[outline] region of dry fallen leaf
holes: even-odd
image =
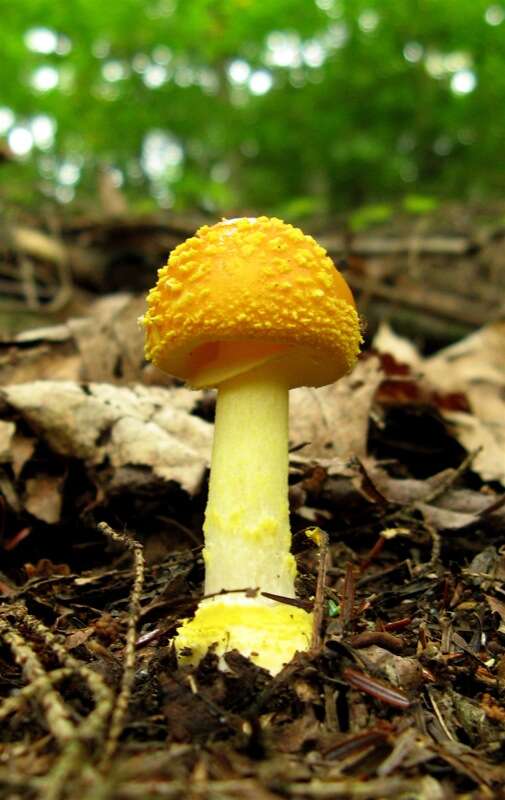
[[[374,674],[389,681],[394,686],[400,687],[407,691],[412,691],[419,688],[423,680],[421,667],[418,660],[413,657],[396,655],[385,649],[376,645],[373,645],[367,648],[359,650],[359,655],[364,664],[367,669],[372,669]]]
[[[493,585],[493,581],[505,582],[505,553],[496,549],[493,545],[489,545],[475,555],[469,565],[468,570],[472,583],[486,591]]]
[[[158,477],[168,481],[177,481],[189,494],[197,491],[209,461],[213,430],[212,425],[189,413],[200,398],[200,393],[184,389],[137,386],[129,388],[105,384],[82,385],[71,382],[41,381],[27,384],[14,385],[1,390],[5,399],[48,443],[59,454],[81,459],[91,465],[103,464],[107,460],[116,468],[133,466],[149,468]]]
[[[59,476],[42,475],[27,480],[25,487],[26,494],[25,501],[25,508],[29,513],[48,524],[56,524],[60,519],[62,504],[62,489],[64,478]]]
[[[471,413],[444,409],[440,410],[448,423],[454,436],[469,452],[478,451],[472,463],[472,468],[486,481],[496,480],[505,485],[505,322],[495,322],[474,333],[463,340],[440,351],[425,360],[415,351],[410,343],[398,336],[386,325],[381,326],[374,341],[374,347],[381,352],[389,353],[422,374],[436,390],[445,393],[463,393],[469,401]]]
[[[455,476],[455,470],[445,470],[424,480],[410,479],[400,479],[392,477],[369,457],[364,462],[369,478],[373,481],[373,485],[387,501],[405,506],[411,505],[418,509],[428,521],[438,528],[448,530],[457,530],[473,524],[494,507],[502,497],[492,494],[482,494],[473,490],[449,488],[438,495],[429,503],[424,502],[432,493],[450,483]],[[493,513],[500,519],[505,519],[505,506],[500,506]]]
[[[0,463],[5,463],[10,461],[12,457],[12,441],[15,433],[16,427],[14,423],[0,420]]]
[[[86,309],[86,315],[70,319],[66,323],[28,330],[0,342],[0,383],[4,385],[30,382],[41,379],[58,380],[105,381],[111,383],[127,383],[143,380],[143,334],[138,324],[138,318],[145,308],[145,297],[124,293],[105,296],[90,304]]]
[[[143,360],[143,333],[138,324],[138,318],[145,308],[145,297],[133,297],[127,294],[116,294],[103,297],[94,303],[88,317],[68,321],[68,326],[72,334],[81,357],[80,379],[87,381],[106,381],[110,383],[129,382],[140,379]]]
[[[497,614],[500,618],[499,630],[501,634],[505,634],[505,603],[489,595],[485,595],[485,598],[492,612]]]
[[[16,434],[13,439],[11,447],[12,459],[12,468],[16,479],[19,477],[25,465],[32,456],[36,446],[36,440],[22,435]]]
[[[16,424],[13,422],[0,420],[0,464],[11,463],[16,480],[18,478],[25,464],[31,457],[35,448],[35,440],[16,433]]]
[[[70,651],[80,646],[86,642],[94,633],[94,629],[92,626],[88,626],[88,627],[75,631],[66,638],[65,643],[65,648]]]
[[[472,469],[479,474],[484,481],[498,481],[505,486],[505,401],[501,413],[501,420],[498,416],[493,423],[490,419],[487,423],[477,416],[458,412],[444,412],[443,416],[449,423],[453,434],[467,451],[476,453],[472,463]]]
[[[383,377],[377,357],[372,357],[360,361],[352,372],[336,383],[317,389],[304,387],[295,389],[290,393],[290,439],[293,446],[306,445],[296,456],[309,460],[316,460],[324,464],[336,458],[346,460],[355,457],[365,457],[370,411],[375,393]]]
[[[49,578],[56,575],[69,576],[71,573],[70,567],[66,564],[62,563],[58,564],[53,562],[47,558],[42,558],[35,564],[28,562],[24,564],[24,569],[28,578]]]

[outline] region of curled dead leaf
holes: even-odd
[[[458,410],[458,406],[441,404],[440,411],[447,421],[454,436],[469,452],[478,451],[471,467],[486,481],[498,481],[505,485],[505,322],[499,321],[486,326],[457,343],[448,347],[425,359],[404,339],[398,336],[384,323],[374,339],[374,347],[381,352],[390,354],[419,373],[439,392],[450,396],[464,395],[469,405],[469,410]]]
[[[80,459],[90,465],[100,465],[107,461],[116,469],[129,466],[148,468],[156,476],[166,481],[175,481],[190,493],[197,491],[209,461],[213,429],[212,425],[189,413],[200,397],[200,393],[181,388],[146,387],[139,385],[129,388],[106,384],[93,384],[83,385],[72,382],[37,381],[33,383],[9,386],[2,390],[5,399],[47,442],[54,451],[62,455]],[[39,484],[39,493],[48,492],[47,484],[43,491]],[[41,512],[39,497],[38,514],[47,512]],[[35,483],[30,493],[35,494]]]
[[[306,444],[297,454],[297,459],[316,459],[323,464],[337,458],[343,460],[365,456],[370,412],[375,393],[383,377],[378,358],[372,357],[360,361],[352,372],[336,383],[317,389],[303,387],[292,390],[290,394],[290,438],[293,447]]]
[[[64,477],[58,476],[41,475],[36,477],[28,479],[25,485],[25,507],[28,512],[40,520],[49,524],[56,524],[60,519],[62,504],[62,489],[64,481]]]
[[[14,423],[0,420],[0,463],[5,463],[11,460],[12,456],[12,441],[15,433],[16,427]]]

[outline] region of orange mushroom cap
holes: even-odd
[[[217,386],[220,382],[273,359],[291,387],[303,385],[320,386],[334,381],[352,368],[357,357],[361,340],[360,324],[351,291],[324,249],[300,230],[275,218],[260,217],[224,220],[215,225],[201,227],[195,235],[173,250],[166,265],[158,271],[158,283],[147,296],[148,308],[143,320],[146,334],[146,357],[164,371],[187,381],[194,386]]]

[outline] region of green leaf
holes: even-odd
[[[410,194],[405,196],[402,203],[404,210],[408,212],[409,214],[418,215],[430,214],[437,210],[439,206],[439,202],[435,197],[431,196],[416,194]]]
[[[358,232],[388,221],[393,216],[393,207],[388,204],[376,204],[374,205],[364,206],[353,212],[349,218],[350,226],[353,231]]]
[[[334,600],[330,599],[328,601],[328,613],[329,617],[336,617],[340,615],[341,611],[340,605],[337,604]]]

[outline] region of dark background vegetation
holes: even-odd
[[[0,173],[0,201],[37,207],[43,200],[92,208],[100,175],[105,170],[135,211],[198,209],[213,214],[262,209],[294,220],[319,213],[361,208],[354,225],[384,220],[398,207],[415,214],[433,210],[442,199],[478,202],[501,197],[504,187],[503,159],[505,102],[505,5],[488,0],[382,0],[106,0],[75,0],[66,4],[45,0],[1,1],[0,139],[6,161]]]

